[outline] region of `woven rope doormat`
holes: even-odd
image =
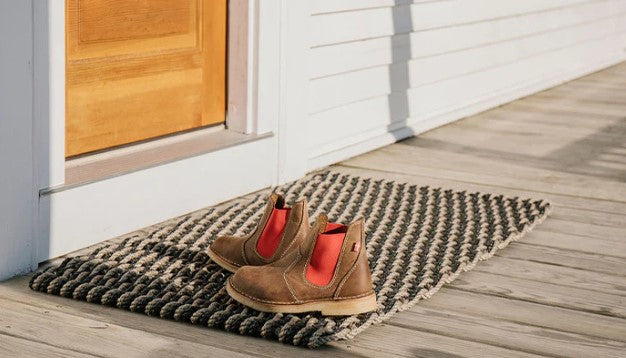
[[[225,207],[204,209],[161,225],[153,233],[130,236],[117,243],[105,245],[86,255],[68,258],[58,266],[49,268],[34,275],[29,286],[34,290],[157,316],[235,332],[243,335],[260,336],[290,344],[316,347],[331,341],[351,338],[371,325],[388,319],[392,314],[409,308],[420,300],[432,296],[443,284],[453,281],[461,271],[468,271],[477,263],[492,256],[497,250],[520,238],[548,215],[550,203],[476,193],[469,193],[353,176],[329,171],[311,175],[276,189],[292,202],[301,197],[309,198],[311,217],[325,211],[332,221],[347,223],[362,215],[366,220],[367,249],[378,303],[378,312],[344,317],[323,317],[319,313],[303,314],[277,314],[261,313],[245,307],[230,299],[223,286],[230,274],[212,262],[204,251],[219,234],[243,234],[252,230],[263,213],[266,195],[259,195],[247,202],[239,202]]]

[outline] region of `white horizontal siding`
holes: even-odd
[[[361,10],[357,11],[345,11],[312,16],[312,25],[315,35],[310,43],[313,47],[337,43],[394,35],[394,34],[418,31],[483,21],[532,13],[588,2],[590,0],[535,0],[513,1],[491,0],[446,0],[402,5]]]
[[[311,50],[311,79],[364,68],[377,66],[413,59],[468,49],[572,27],[582,26],[589,22],[605,20],[615,15],[616,7],[625,0],[611,0],[613,1],[588,2],[575,6],[553,9],[546,11],[490,20],[488,21],[389,36],[318,47]]]
[[[597,40],[616,33],[623,32],[626,21],[626,11],[619,16],[560,29],[510,41],[500,42],[459,51],[453,51],[431,56],[397,62],[388,65],[371,67],[334,76],[319,78],[311,82],[310,113],[316,113],[331,108],[363,99],[423,85],[499,66],[528,57],[540,55],[556,49],[571,46],[591,40]]]
[[[405,128],[432,128],[433,118],[444,118],[449,121],[471,113],[462,108],[482,110],[526,94],[522,88],[532,88],[536,91],[626,57],[626,0],[579,1],[575,0],[530,0],[515,2],[484,0],[456,0],[421,2],[374,0],[347,0],[317,1],[312,7],[312,47],[310,51],[309,142],[309,168],[316,168],[372,148],[373,143],[383,144],[392,140],[380,141],[380,137],[394,131],[410,134]]]

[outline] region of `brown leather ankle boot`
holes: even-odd
[[[324,315],[351,315],[376,310],[376,297],[372,287],[372,282],[365,247],[363,218],[358,220],[347,226],[327,222],[327,216],[322,214],[317,219],[299,250],[294,251],[270,265],[253,267],[243,267],[230,277],[226,288],[230,296],[239,302],[256,310],[267,312],[295,313],[313,311],[320,311]]]
[[[305,200],[296,202],[291,208],[286,207],[284,197],[274,193],[269,196],[265,211],[255,230],[246,236],[242,237],[232,236],[220,236],[210,245],[207,251],[212,260],[222,267],[232,272],[237,271],[240,267],[250,265],[254,266],[265,265],[276,261],[298,247],[306,235],[309,226],[307,205]]]

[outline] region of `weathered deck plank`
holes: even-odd
[[[513,259],[502,257],[496,259],[487,261],[477,266],[474,270],[484,272],[497,274],[524,279],[532,281],[546,282],[569,287],[578,288],[620,296],[626,296],[626,287],[623,276],[582,270],[560,266],[551,265],[519,259]]]
[[[134,329],[106,322],[101,319],[92,319],[66,313],[53,309],[46,309],[14,301],[2,300],[0,307],[0,315],[5,320],[12,323],[10,327],[6,325],[0,326],[0,334],[9,335],[36,342],[55,343],[57,347],[76,352],[82,352],[97,356],[137,357],[154,356],[174,356],[183,350],[189,355],[200,356],[210,351],[218,355],[226,357],[250,357],[251,355],[227,349],[222,349],[204,344],[167,336],[162,334],[150,333],[143,329]]]
[[[4,357],[25,357],[60,358],[80,358],[97,357],[84,353],[71,351],[46,344],[26,339],[0,334],[0,351]]]
[[[615,275],[622,277],[626,276],[626,258],[622,258],[594,253],[587,253],[580,251],[574,251],[567,249],[560,249],[543,246],[529,245],[522,241],[512,246],[516,249],[499,251],[496,255],[498,256],[523,260],[530,262],[538,262],[558,266],[573,268],[584,271],[604,273]]]
[[[511,104],[514,108],[524,108],[529,111],[534,111],[537,115],[541,115],[543,111],[550,113],[558,113],[566,115],[570,115],[607,116],[623,118],[624,114],[624,106],[621,104],[601,103],[589,102],[582,104],[577,99],[568,97],[558,98],[552,98],[537,96],[531,96],[519,100]]]
[[[358,351],[364,349],[370,350],[366,357],[384,357],[388,356],[414,358],[451,357],[500,357],[504,358],[513,357],[539,357],[543,356],[511,349],[503,348],[493,344],[487,344],[470,340],[456,338],[450,335],[434,333],[417,330],[412,327],[408,328],[385,324],[377,326],[375,330],[370,330],[357,337],[351,342],[341,343],[347,345]],[[319,357],[324,357],[326,353],[320,352]]]
[[[471,271],[453,282],[450,287],[461,289],[468,291],[504,297],[558,307],[626,319],[626,297],[614,295],[545,282],[536,281],[497,274],[478,271]]]
[[[452,288],[443,288],[437,297],[423,302],[420,307],[447,312],[455,312],[498,320],[508,321],[531,326],[540,327],[596,337],[601,337],[617,341],[626,342],[626,320],[574,310],[561,308],[520,300],[512,300],[508,298],[459,290]],[[608,326],[614,328],[609,330]]]
[[[499,347],[541,355],[573,357],[589,357],[589,351],[600,357],[621,357],[626,349],[626,343],[607,339],[572,333],[508,321],[470,314],[463,314],[447,310],[427,308],[420,305],[415,307],[405,314],[394,317],[389,324],[405,327],[413,327],[417,330],[446,335],[470,341],[488,344],[495,344]]]

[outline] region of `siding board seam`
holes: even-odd
[[[320,110],[315,110],[308,113],[309,116],[316,115],[327,111],[337,109],[349,105],[381,97],[389,96],[395,93],[401,93],[426,86],[450,80],[484,72],[524,60],[558,51],[577,46],[609,37],[618,36],[626,33],[622,30],[605,34],[578,42],[570,43],[564,46],[555,47],[545,51],[526,56],[519,57],[512,61],[503,62],[496,65],[491,65],[478,70],[461,73],[452,77],[448,77],[424,83],[417,86],[408,87],[405,91],[390,91],[366,98],[344,102],[340,105],[335,105],[330,107],[326,107]],[[385,65],[381,66],[376,66],[371,68],[384,67],[388,67],[391,65]],[[365,71],[365,69],[355,71],[351,72]]]
[[[485,18],[473,21],[460,22],[447,25],[437,26],[409,31],[404,31],[391,34],[361,38],[344,41],[338,41],[330,43],[325,43],[317,45],[313,45],[309,48],[313,49],[331,46],[371,40],[391,37],[399,35],[405,35],[415,33],[438,30],[475,24],[486,23],[493,21],[539,14],[554,11],[558,11],[570,8],[573,8],[592,3],[609,2],[614,0],[587,0],[570,4],[539,10],[516,13],[508,15]],[[389,8],[397,8],[410,5],[402,5]]]
[[[483,43],[475,46],[471,46],[448,51],[413,57],[403,60],[395,62],[388,62],[384,64],[363,67],[329,74],[310,78],[311,81],[333,77],[376,68],[380,67],[384,67],[409,61],[423,59],[472,50],[491,46],[501,44],[522,40],[568,29],[571,29],[587,25],[612,19],[616,19],[621,17],[626,16],[626,10],[615,15],[607,16],[588,21],[578,23],[557,28],[537,32],[521,36],[512,37],[501,40]],[[398,35],[390,36],[388,37],[392,38]]]
[[[396,2],[386,5],[374,6],[364,7],[348,8],[339,10],[327,11],[313,12],[310,16],[320,16],[334,14],[355,12],[362,11],[379,9],[392,8],[399,6],[408,5],[416,5],[428,3],[433,3],[451,1],[457,1],[455,0],[400,0],[396,0]]]

